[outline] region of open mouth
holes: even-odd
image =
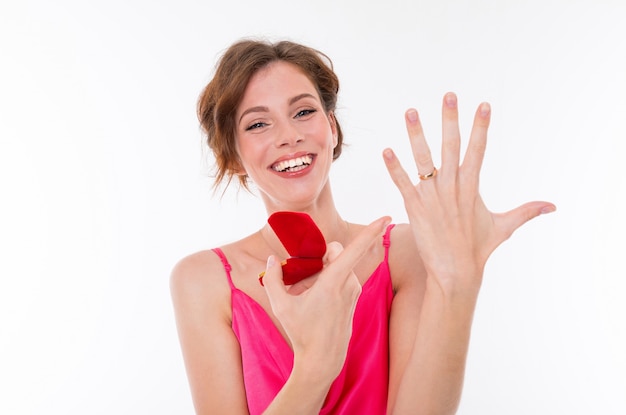
[[[305,168],[311,164],[313,160],[313,155],[307,155],[299,157],[288,160],[281,161],[275,164],[271,167],[274,171],[279,172],[296,172]]]

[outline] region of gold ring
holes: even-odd
[[[427,180],[436,177],[438,171],[435,167],[432,172],[428,174],[424,175],[419,174],[419,179],[422,180]]]

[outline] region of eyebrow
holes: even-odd
[[[289,104],[291,105],[302,99],[307,98],[311,98],[315,99],[315,96],[309,93],[303,93],[294,97],[289,100]]]
[[[265,106],[255,106],[247,109],[242,113],[239,119],[239,124],[245,115],[254,112],[269,112],[269,108]],[[293,97],[289,99],[288,104],[292,105],[298,101],[305,98],[311,98],[315,99],[315,96],[309,93],[303,93]]]

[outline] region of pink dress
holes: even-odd
[[[386,256],[364,285],[356,307],[353,323],[353,332],[343,369],[331,386],[320,414],[367,415],[382,415],[386,413],[389,368],[388,325],[393,294],[388,261],[391,224],[382,238]],[[288,379],[293,365],[293,352],[265,311],[257,302],[234,286],[230,274],[231,267],[223,253],[218,247],[213,250],[222,260],[231,289],[232,317],[232,327],[240,344],[244,379],[249,411],[251,415],[261,414],[269,405]]]

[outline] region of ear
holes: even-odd
[[[333,111],[328,112],[328,117],[330,124],[331,129],[333,136],[333,148],[337,147],[338,141],[338,136],[336,119]]]

